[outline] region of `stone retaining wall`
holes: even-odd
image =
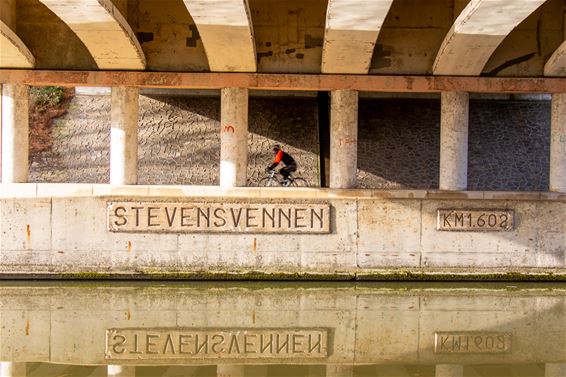
[[[430,99],[398,99],[361,99],[359,114],[358,187],[380,189],[434,189],[438,187],[440,136],[440,101]],[[473,100],[470,105],[469,158],[468,184],[470,190],[546,191],[548,186],[550,113],[550,101],[489,101]],[[139,183],[146,184],[216,185],[219,181],[220,139],[219,134],[219,97],[180,97],[151,95],[140,98],[139,159]],[[56,120],[52,130],[53,150],[31,156],[30,181],[44,183],[107,183],[109,179],[110,98],[106,96],[77,96],[72,103],[68,114]],[[315,98],[250,98],[250,121],[248,182],[250,186],[256,185],[272,156],[269,145],[280,143],[299,161],[299,173],[313,186],[319,186],[319,138],[318,109]]]

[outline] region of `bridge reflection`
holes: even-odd
[[[44,284],[5,282],[0,285],[0,359],[2,363],[2,376],[357,376],[534,376],[557,377],[566,375],[566,286],[560,285],[397,284],[199,283],[62,283]]]

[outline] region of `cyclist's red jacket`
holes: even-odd
[[[281,161],[285,166],[296,165],[296,161],[288,154],[280,149],[276,154],[274,160],[273,164],[269,167],[269,170],[273,170]]]

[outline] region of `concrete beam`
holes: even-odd
[[[35,65],[35,58],[23,42],[7,24],[0,20],[0,68],[33,68]]]
[[[443,41],[433,66],[433,74],[438,75],[450,75],[473,76],[480,75],[485,65],[495,50],[510,32],[547,0],[471,0],[459,16]]]
[[[210,70],[214,72],[255,72],[257,68],[255,42],[248,0],[183,0],[198,29],[208,59]]]
[[[110,0],[39,0],[44,4],[73,30],[89,50],[100,69],[115,70],[142,70],[146,68],[146,60],[142,49],[134,33],[124,17],[113,4]]]
[[[322,73],[329,73],[368,74],[373,52],[381,27],[390,8],[393,0],[330,0],[328,4],[325,33],[322,57]]]
[[[235,87],[262,90],[330,91],[344,89],[371,92],[439,93],[445,91],[464,91],[472,93],[561,93],[566,92],[566,78],[513,78],[467,77],[418,76],[352,75],[270,74],[246,73],[131,72],[93,71],[12,70],[8,69],[0,69],[0,83],[18,83],[33,86],[88,86],[97,87],[130,86],[167,89],[220,89],[226,87]]]

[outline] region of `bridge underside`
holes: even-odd
[[[354,278],[375,272],[383,279],[408,269],[404,276],[454,276],[504,279],[519,271],[522,278],[564,279],[566,266],[566,83],[563,0],[448,0],[426,1],[392,0],[219,0],[209,1],[187,0],[11,0],[1,2],[0,82],[2,86],[2,178],[0,202],[3,220],[0,248],[2,276],[59,276],[89,272],[133,276],[155,272],[188,276],[256,273],[275,277],[294,273]],[[66,181],[54,186],[31,179],[29,117],[29,89],[36,86],[109,87],[111,95],[103,107],[81,112],[75,128],[51,128],[71,139],[83,137],[95,116],[104,116],[108,125],[87,148],[91,156],[105,156],[104,181],[78,186]],[[309,189],[244,187],[259,180],[258,166],[271,159],[273,142],[296,155],[300,166],[311,166]],[[196,187],[169,182],[158,154],[165,151],[178,154],[172,166],[192,165],[215,176]],[[367,183],[367,168],[385,166],[394,178],[398,172],[427,180],[425,187],[380,191]],[[489,100],[502,94],[543,101],[533,113],[524,106],[479,116],[474,99]],[[496,185],[477,188],[474,173],[500,179],[509,171],[523,171],[512,188],[536,187],[537,192],[490,192]],[[177,99],[146,100],[160,90],[192,89],[191,105]],[[165,186],[144,185],[140,167],[150,164]],[[403,107],[397,97],[423,98],[423,94],[437,102]],[[292,105],[255,100],[258,95],[269,97],[300,96]],[[85,152],[60,150],[59,157],[80,160]],[[364,100],[385,97],[391,100],[370,108]],[[209,154],[194,156],[188,146],[197,144]],[[482,153],[491,155],[485,160],[476,159]],[[523,131],[517,140],[508,136]]]

